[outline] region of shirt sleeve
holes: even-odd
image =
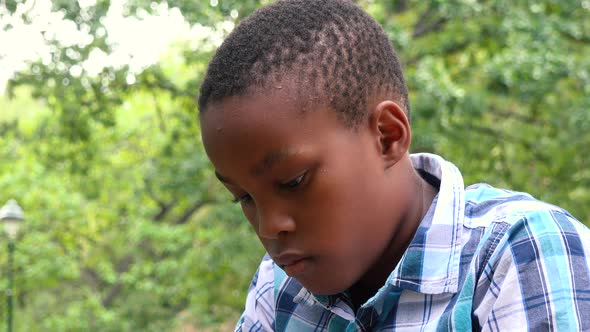
[[[590,231],[582,224],[566,213],[558,211],[541,211],[527,215],[511,226],[488,261],[478,282],[477,288],[486,287],[484,296],[474,304],[474,315],[482,331],[502,331],[516,329],[534,331],[585,331],[590,329]]]
[[[236,332],[265,331],[274,331],[274,314],[275,310],[274,291],[274,263],[268,255],[265,255],[253,279],[247,294],[245,309],[238,322],[235,329]]]

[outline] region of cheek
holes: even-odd
[[[362,232],[367,219],[374,219],[375,215],[379,213],[379,208],[373,198],[379,189],[375,182],[375,177],[366,175],[369,170],[365,167],[353,167],[349,164],[341,164],[328,171],[322,172],[315,180],[309,194],[300,205],[299,219],[311,221],[305,223],[305,227],[313,230],[317,237],[339,234],[344,229]]]
[[[256,232],[258,228],[257,222],[256,209],[256,207],[254,206],[246,205],[242,205],[242,211],[244,215],[254,229]]]
[[[320,189],[318,195],[326,197],[326,204],[334,209],[352,211],[365,210],[378,194],[381,179],[380,174],[382,170],[373,156],[368,155],[362,151],[351,151],[349,155],[334,160],[331,164],[327,166],[323,176],[318,180]]]

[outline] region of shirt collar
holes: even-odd
[[[420,224],[411,243],[398,264],[389,277],[386,284],[426,294],[451,293],[457,292],[458,287],[461,240],[461,232],[464,216],[465,196],[463,179],[458,169],[451,163],[436,155],[423,153],[410,155],[415,169],[425,171],[441,181],[439,192]]]

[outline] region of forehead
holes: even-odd
[[[214,165],[221,174],[228,163],[251,167],[255,164],[272,164],[308,148],[332,135],[336,135],[343,131],[349,131],[338,118],[336,112],[328,108],[322,107],[313,107],[303,111],[295,95],[284,89],[276,89],[266,94],[259,93],[242,96],[227,97],[220,102],[211,104],[207,110],[200,114],[201,132],[206,152]]]
[[[264,131],[270,134],[275,131],[289,132],[288,127],[302,121],[304,117],[302,110],[294,93],[278,88],[271,88],[266,93],[262,92],[251,93],[244,95],[227,97],[218,102],[212,103],[205,112],[200,113],[200,123],[205,145],[209,139],[213,137],[217,140],[234,136],[244,136],[253,140],[252,133]]]

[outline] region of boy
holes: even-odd
[[[220,180],[234,196],[267,251],[252,282],[237,331],[374,331],[405,330],[590,330],[590,231],[563,209],[538,201],[526,194],[497,189],[481,184],[465,188],[460,172],[450,162],[431,154],[410,155],[409,99],[400,64],[383,30],[373,19],[350,1],[328,0],[283,0],[262,9],[243,21],[222,44],[210,64],[201,89],[199,104],[203,144]]]

